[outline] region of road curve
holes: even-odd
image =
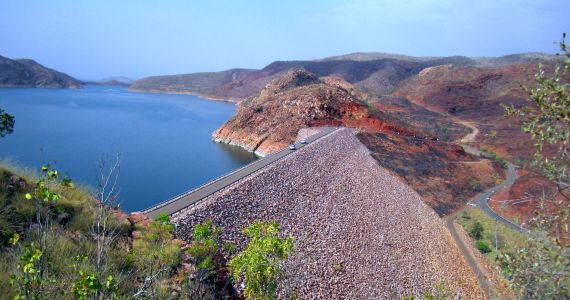
[[[166,214],[171,215],[191,205],[196,203],[210,195],[235,182],[271,164],[296,151],[286,148],[277,152],[255,161],[243,167],[207,183],[195,189],[180,195],[142,211],[152,219],[161,214]],[[337,130],[339,128],[333,127],[325,127],[321,132],[311,136],[306,139],[307,145]],[[295,143],[297,149],[307,146],[299,143]]]
[[[523,233],[528,233],[528,230],[513,222],[497,214],[488,204],[489,199],[495,192],[513,184],[517,177],[516,172],[514,167],[511,163],[507,163],[507,177],[505,181],[501,184],[493,187],[481,193],[477,196],[473,202],[476,206],[480,207],[487,215],[501,223],[506,226],[516,231]]]
[[[515,182],[517,175],[514,167],[511,163],[507,162],[507,179],[502,183],[486,190],[474,197],[470,204],[478,207],[489,216],[508,227],[519,232],[528,233],[528,231],[520,226],[498,215],[488,204],[489,198],[496,192],[506,187],[511,185]],[[488,298],[491,296],[491,288],[488,280],[482,272],[475,258],[469,250],[468,246],[458,233],[454,225],[456,218],[468,208],[467,206],[444,218],[445,223],[453,238],[463,254],[470,266],[477,275],[477,279],[482,289]],[[473,130],[459,141],[468,153],[479,156],[481,150],[466,144],[474,141],[479,131],[472,123],[463,121],[456,119],[455,121]]]

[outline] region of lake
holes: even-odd
[[[152,94],[130,92],[124,88],[95,86],[88,86],[81,89],[0,89],[0,107],[16,118],[14,133],[0,139],[0,158],[9,158],[21,167],[37,168],[48,163],[77,182],[96,187],[97,163],[103,159],[113,164],[116,153],[120,154],[119,196],[121,207],[130,212],[143,209],[193,188],[255,160],[255,155],[235,146],[211,142],[211,133],[232,116],[237,108],[234,104],[217,101],[212,101],[189,95]]]

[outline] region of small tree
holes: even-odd
[[[13,132],[13,128],[15,123],[15,118],[4,111],[4,110],[0,108],[0,137],[4,137],[5,135],[10,134]]]
[[[570,84],[568,74],[570,70],[570,53],[565,41],[566,34],[564,34],[559,46],[566,57],[563,66],[556,66],[553,76],[548,76],[542,65],[540,66],[539,73],[535,75],[537,86],[533,88],[523,85],[523,90],[527,93],[534,106],[529,106],[518,109],[511,105],[505,105],[506,117],[519,117],[523,131],[530,134],[536,150],[533,166],[540,170],[544,175],[558,185],[562,191],[568,188],[568,172],[570,149]],[[556,147],[557,151],[550,155],[545,153],[545,145],[550,145]]]
[[[470,236],[476,240],[480,240],[484,231],[484,228],[482,224],[478,221],[476,221],[471,229],[469,233]]]
[[[11,283],[19,288],[18,289],[15,295],[14,299],[39,299],[42,291],[42,286],[43,280],[39,264],[43,254],[33,243],[23,248],[23,253],[17,266],[18,273],[12,275]]]
[[[219,249],[217,237],[219,235],[220,229],[214,226],[213,221],[209,220],[202,224],[198,225],[194,228],[193,235],[193,240],[191,246],[187,249],[187,253],[191,256],[192,262],[197,267],[196,278],[199,281],[203,281],[207,279],[216,268],[214,257]]]
[[[173,233],[176,227],[171,223],[169,215],[162,214],[143,228],[139,228],[141,231],[141,236],[133,240],[133,254],[135,258],[135,264],[137,268],[137,275],[142,281],[136,293],[133,294],[132,298],[160,299],[164,296],[159,289],[158,283],[180,262],[180,245],[178,241],[173,239]]]
[[[279,225],[275,222],[266,222],[256,221],[244,230],[245,235],[250,239],[245,250],[237,256],[231,259],[229,264],[233,277],[236,282],[242,279],[245,284],[245,294],[248,299],[274,299],[277,288],[278,280],[280,276],[279,263],[283,260],[287,258],[293,247],[293,237],[279,238]]]
[[[541,298],[554,299],[570,299],[570,250],[562,240],[569,237],[569,208],[567,204],[570,200],[568,171],[570,150],[570,84],[568,71],[570,71],[570,52],[565,41],[564,33],[559,46],[564,55],[563,66],[557,66],[550,77],[541,65],[538,74],[534,75],[538,86],[533,87],[522,86],[528,94],[530,101],[535,105],[516,109],[513,105],[505,106],[506,116],[519,118],[524,132],[529,133],[534,143],[535,153],[531,168],[542,174],[557,186],[557,194],[549,195],[543,191],[543,195],[535,198],[540,199],[539,207],[531,221],[533,232],[528,242],[514,253],[504,253],[498,256],[504,271],[512,283],[520,292],[522,298],[529,299]],[[547,234],[552,229],[556,229],[556,236]],[[549,213],[555,208],[556,214]],[[548,147],[555,151],[547,151]]]
[[[40,251],[45,252],[47,245],[47,236],[49,232],[51,224],[51,207],[62,197],[56,190],[58,186],[69,188],[73,188],[74,186],[73,182],[68,178],[59,179],[59,172],[49,166],[41,166],[42,177],[36,182],[33,192],[25,194],[25,198],[32,201],[35,204],[37,232],[39,240]]]
[[[88,272],[82,269],[79,270],[80,275],[79,282],[81,287],[89,287],[89,291],[93,293],[93,299],[99,299],[106,298],[107,293],[112,293],[111,285],[114,277],[108,271],[107,264],[108,254],[120,233],[120,226],[115,214],[117,205],[118,193],[117,183],[120,167],[120,157],[117,153],[114,163],[107,168],[105,159],[101,159],[98,165],[96,203],[93,217],[93,221],[90,228],[90,232],[95,241],[95,251],[93,261],[95,272]]]

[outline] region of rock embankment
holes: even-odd
[[[256,173],[210,196],[198,204],[176,214],[173,218],[177,225],[177,235],[183,239],[190,239],[193,226],[211,218],[216,225],[223,227],[223,238],[244,245],[241,230],[254,220],[275,220],[280,223],[285,235],[293,235],[296,249],[284,266],[285,276],[279,292],[284,296],[295,294],[303,299],[372,299],[385,298],[396,299],[411,295],[419,297],[425,292],[438,293],[446,291],[449,296],[460,293],[462,299],[484,299],[477,283],[475,275],[464,260],[446,228],[435,212],[426,205],[415,191],[385,169],[379,166],[356,137],[353,129],[341,129]]]

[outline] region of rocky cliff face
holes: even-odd
[[[395,129],[394,127],[369,114],[368,107],[351,92],[350,84],[338,79],[329,78],[321,79],[309,72],[302,70],[295,70],[289,72],[266,85],[257,96],[250,98],[240,104],[236,115],[214,132],[213,136],[216,141],[224,142],[241,146],[250,151],[254,151],[261,155],[265,155],[280,150],[295,140],[298,131],[304,127],[328,125],[343,125],[352,127],[365,128],[378,131]]]
[[[0,57],[0,87],[30,87],[53,88],[76,88],[81,87],[82,82],[66,74],[48,68],[30,59],[22,59],[14,60],[1,56]]]

